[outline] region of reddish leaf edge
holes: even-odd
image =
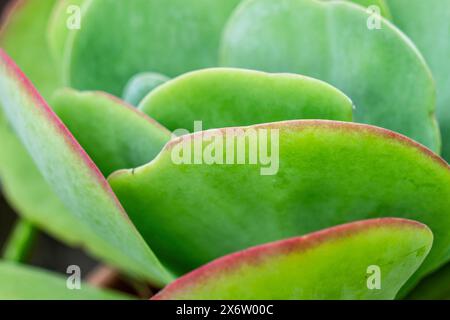
[[[0,63],[4,63],[6,71],[20,83],[27,92],[29,96],[35,103],[36,109],[46,117],[49,121],[62,136],[66,142],[76,154],[78,154],[82,162],[89,168],[92,175],[114,202],[116,206],[129,223],[132,223],[130,219],[109,184],[96,165],[69,130],[54,112],[37,90],[30,80],[26,76],[9,55],[0,47]]]
[[[315,127],[349,131],[354,132],[367,133],[393,141],[410,148],[416,149],[420,154],[433,161],[445,169],[450,170],[450,166],[444,159],[422,144],[404,135],[381,127],[365,124],[341,121],[329,120],[287,120],[275,122],[258,124],[247,126],[241,126],[213,129],[191,133],[192,134],[174,138],[167,143],[158,156],[148,163],[133,169],[121,169],[114,172],[107,179],[111,179],[131,173],[135,173],[141,170],[145,170],[158,160],[159,156],[165,152],[170,152],[174,147],[183,142],[183,139],[200,139],[207,133],[222,136],[226,135],[227,130],[250,129],[273,129],[288,128],[300,131],[306,129]]]
[[[223,273],[229,273],[236,269],[242,264],[251,265],[257,265],[263,263],[272,257],[288,254],[292,252],[303,252],[314,248],[324,243],[357,235],[369,230],[383,227],[400,228],[408,228],[425,231],[431,233],[431,231],[426,225],[416,221],[407,219],[390,217],[364,220],[348,223],[325,229],[302,236],[277,241],[249,248],[217,259],[179,278],[167,286],[157,294],[150,299],[153,300],[170,300],[174,295],[200,283],[207,281],[214,278],[216,274]]]

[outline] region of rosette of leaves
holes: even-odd
[[[70,245],[77,246],[136,280],[162,289],[154,299],[391,299],[404,296],[423,278],[444,265],[450,260],[450,173],[448,164],[440,157],[441,143],[447,150],[448,100],[448,44],[430,45],[437,32],[443,37],[449,34],[448,1],[392,0],[387,1],[239,0],[152,0],[20,0],[12,1],[2,21],[0,65],[0,171],[3,193],[22,218],[7,244],[4,261],[0,263],[0,298],[55,298],[82,299],[127,298],[124,294],[85,286],[86,290],[67,291],[62,277],[21,264],[35,227]],[[187,139],[199,145],[202,152],[211,152],[211,142],[203,139],[204,134],[220,140],[231,126],[244,133],[261,129],[278,132],[279,166],[275,175],[261,175],[259,165],[177,164],[171,159],[175,148]],[[194,121],[202,121],[204,131],[177,138],[170,133],[182,128],[192,132]],[[381,287],[370,287],[369,267],[376,266],[381,271]],[[442,291],[439,285],[426,285],[414,294],[419,297]],[[225,157],[226,149],[214,149],[215,156]],[[437,100],[442,137],[435,117]],[[373,12],[362,7],[371,5],[381,10]],[[376,18],[375,28],[369,27],[368,20]],[[421,21],[419,27],[407,21]]]

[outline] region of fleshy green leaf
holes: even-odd
[[[30,0],[26,1],[18,0],[12,0],[8,7],[2,23],[2,28],[0,36],[0,47],[4,49],[17,63],[21,69],[25,71],[30,79],[44,96],[47,97],[60,85],[59,71],[56,67],[49,50],[46,39],[46,31],[49,18],[56,0]]]
[[[15,59],[45,96],[49,96],[54,89],[59,86],[60,81],[57,68],[55,67],[48,50],[45,39],[45,31],[50,13],[56,0],[38,0],[20,1],[10,1],[2,22],[0,40],[0,46],[6,49]],[[19,213],[35,224],[49,225],[48,216],[55,216],[54,223],[46,229],[64,230],[66,228],[58,228],[66,225],[60,218],[60,212],[65,210],[60,202],[52,193],[22,145],[10,128],[3,114],[2,108],[0,107],[0,166],[0,175],[2,182],[2,191],[10,204]],[[63,238],[72,243],[74,239],[68,236]]]
[[[156,73],[149,73],[141,73],[133,77],[127,84],[124,91],[123,96],[124,100],[132,105],[137,106],[141,102],[144,97],[156,88],[171,79],[163,75]]]
[[[424,55],[432,71],[436,81],[437,89],[437,114],[442,134],[443,146],[443,155],[448,161],[450,157],[450,61],[450,1],[446,0],[388,0],[388,4],[392,9],[394,23],[410,37]]]
[[[34,224],[72,245],[80,245],[80,239],[84,239],[82,228],[78,228],[75,232],[65,232],[78,223],[75,217],[71,219],[72,215],[67,213],[67,210],[56,196],[40,173],[29,155],[17,137],[12,131],[0,107],[0,142],[1,146],[0,159],[0,173],[2,181],[2,192],[17,212],[24,216]],[[45,32],[49,16],[55,2],[54,0],[31,0],[29,1],[12,1],[2,24],[2,32],[0,38],[0,43],[18,62],[39,89],[47,96],[58,86],[59,81],[55,75],[56,68],[51,60],[45,37]],[[33,55],[29,53],[29,47],[33,47]]]
[[[389,8],[385,0],[345,0],[347,1],[355,3],[360,5],[364,7],[364,8],[368,8],[371,6],[376,6],[379,8],[380,12],[385,18],[390,19],[392,18]]]
[[[431,73],[419,52],[403,34],[385,19],[380,19],[381,29],[368,29],[371,16],[364,9],[344,1],[327,2],[312,0],[254,0],[244,2],[230,19],[224,34],[221,53],[221,64],[225,66],[241,67],[274,72],[290,72],[302,74],[326,81],[340,89],[352,99],[356,106],[354,115],[355,121],[384,127],[406,135],[436,151],[440,151],[440,138],[434,114],[435,104],[435,88]]]
[[[31,155],[34,161],[50,186],[70,211],[71,215],[64,211],[59,214],[66,214],[70,222],[74,223],[71,228],[63,231],[82,236],[79,240],[94,254],[130,273],[142,277],[160,284],[167,282],[170,278],[132,224],[98,169],[62,123],[39,95],[30,82],[4,52],[0,52],[0,102],[10,123]]]
[[[91,92],[81,93],[67,88],[56,93],[53,99],[52,104],[56,113],[83,147],[105,176],[116,170],[126,168],[133,168],[150,162],[170,139],[171,133],[149,117],[118,99],[102,92]]]
[[[450,37],[450,2],[446,0],[431,0],[427,1],[415,0],[389,0],[387,1],[392,10],[394,23],[407,34],[418,47],[425,57],[433,73],[437,87],[437,115],[442,135],[442,153],[447,162],[450,158],[450,67],[450,43],[448,40]],[[423,281],[418,288],[414,290],[408,298],[415,299],[450,299],[450,291],[448,288],[448,279],[450,279],[450,266],[446,266],[436,273]]]
[[[70,214],[59,199],[54,193],[37,168],[32,159],[13,132],[6,126],[6,119],[2,119],[5,123],[0,126],[0,132],[2,152],[0,152],[0,164],[3,194],[13,208],[28,220],[40,228],[50,233],[59,239],[73,246],[81,244],[85,238],[82,234],[81,228],[67,232],[67,230],[71,230],[73,226],[78,224],[77,219]]]
[[[49,49],[55,61],[61,64],[64,56],[66,45],[72,31],[72,30],[76,30],[75,22],[80,22],[80,28],[81,26],[81,14],[83,6],[86,3],[91,0],[59,0],[55,5],[53,9],[48,23],[47,38]]]
[[[83,245],[83,241],[86,237],[84,232],[80,226],[75,231],[67,232],[75,225],[79,225],[77,218],[70,214],[48,185],[18,138],[12,131],[0,107],[0,145],[2,152],[0,152],[0,173],[2,181],[2,191],[12,207],[29,221],[67,243],[71,245]],[[56,0],[29,0],[27,1],[12,1],[2,24],[0,43],[16,60],[38,88],[47,98],[59,86],[58,69],[51,58],[45,35],[50,14]],[[30,48],[34,50],[30,55]]]
[[[228,17],[240,0],[203,0],[191,1],[188,6],[185,0],[138,0],[128,1],[105,0],[89,2],[82,20],[82,27],[69,39],[65,70],[66,80],[71,87],[83,90],[101,90],[121,96],[125,85],[132,76],[141,72],[157,72],[172,77],[193,70],[217,65],[217,53],[222,30]]]
[[[81,283],[81,290],[70,290],[67,286],[67,278],[50,272],[13,263],[5,262],[0,262],[0,299],[5,300],[107,300],[130,299],[131,297],[126,295],[107,290],[94,288],[85,283]]]
[[[240,125],[247,125],[293,119],[324,119],[348,121],[352,121],[352,102],[343,93],[331,86],[321,81],[293,74],[270,74],[256,71],[222,68],[197,71],[183,75],[159,87],[146,97],[139,107],[143,111],[172,130],[183,128],[192,131],[193,121],[202,120],[203,129],[226,127]]]
[[[431,231],[426,226],[409,220],[388,218],[356,222],[328,229],[304,236],[280,241],[251,248],[219,259],[177,280],[168,286],[152,299],[302,299],[316,299],[320,300],[331,299],[393,299],[400,288],[420,265],[430,250],[433,238]],[[379,287],[375,291],[373,287],[378,282]]]
[[[387,130],[366,125],[331,121],[306,120],[274,123],[244,128],[229,135],[227,129],[215,130],[183,137],[171,141],[157,158],[147,165],[133,170],[122,170],[108,177],[110,184],[143,236],[165,264],[181,274],[216,258],[248,247],[304,234],[346,222],[377,217],[397,216],[416,220],[427,224],[436,236],[433,249],[417,276],[421,276],[442,264],[450,258],[450,173],[449,164],[414,141]],[[246,137],[256,132],[261,137],[256,143],[263,141],[264,133],[272,139],[267,144],[267,154],[262,151],[252,154],[258,156],[257,165],[249,164],[250,152],[256,141],[245,140],[245,163],[239,165],[236,159],[238,145],[235,136]],[[191,163],[199,158],[200,163],[195,165],[179,161],[180,146],[189,145],[200,152],[192,152]],[[234,152],[230,165],[205,162],[212,146],[223,161]],[[273,175],[262,175],[264,170],[272,170]]]

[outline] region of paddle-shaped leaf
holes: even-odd
[[[60,202],[52,193],[17,137],[11,130],[0,107],[0,166],[0,175],[2,182],[2,192],[18,213],[25,216],[33,223],[46,226],[50,225],[46,229],[58,230],[66,241],[74,243],[73,239],[63,231],[71,224],[60,219],[60,212],[65,210]],[[0,46],[9,52],[34,83],[45,96],[49,96],[54,89],[58,86],[60,81],[57,69],[54,65],[46,45],[45,31],[52,7],[57,2],[53,0],[31,0],[27,1],[17,0],[9,3],[2,20],[0,39]],[[54,216],[53,223],[49,224],[48,216]],[[26,242],[31,239],[22,239]]]
[[[88,92],[82,93],[68,89],[58,91],[52,100],[53,109],[93,160],[105,176],[118,169],[131,168],[145,164],[153,159],[170,139],[171,133],[149,117],[118,99],[102,92]]]
[[[433,73],[437,87],[437,114],[442,134],[443,146],[443,155],[448,161],[450,158],[450,40],[450,1],[446,0],[430,0],[426,1],[418,0],[388,0],[388,4],[392,9],[394,23],[408,35],[418,47],[425,57]]]
[[[430,230],[422,224],[408,220],[387,218],[352,223],[331,228],[301,237],[288,239],[251,248],[216,260],[178,279],[160,292],[153,299],[333,299],[393,299],[401,287],[420,265],[431,248],[433,236]]]
[[[118,266],[124,270],[159,284],[167,282],[170,278],[129,220],[119,203],[98,169],[59,119],[40,96],[36,90],[14,63],[4,52],[0,50],[0,102],[9,121],[25,146],[48,183],[69,210],[72,215],[62,211],[74,224],[68,231],[85,237],[79,239],[89,250],[106,261]]]
[[[446,162],[411,140],[387,130],[366,125],[331,121],[305,120],[266,124],[244,128],[213,130],[179,138],[168,143],[162,153],[148,165],[132,170],[122,170],[109,177],[110,184],[143,236],[165,263],[180,274],[226,254],[252,246],[303,234],[351,221],[376,217],[397,216],[417,220],[428,224],[435,234],[435,244],[420,272],[419,276],[439,266],[450,258],[450,181],[450,170]],[[270,137],[270,141],[263,145],[265,135]],[[256,157],[256,164],[249,164],[252,157]],[[237,158],[244,158],[245,162],[237,162]],[[187,146],[183,151],[179,146]]]
[[[355,121],[384,127],[404,134],[420,142],[435,151],[440,151],[440,138],[434,114],[435,104],[435,88],[431,74],[419,52],[403,34],[385,19],[380,19],[380,29],[368,26],[368,21],[372,16],[362,8],[346,1],[287,0],[254,0],[244,2],[231,18],[224,33],[221,54],[221,65],[248,68],[273,72],[290,72],[302,74],[326,81],[340,89],[352,99],[356,106],[354,115]]]
[[[343,93],[331,86],[321,81],[293,74],[271,74],[249,70],[218,68],[192,72],[181,76],[152,91],[142,102],[139,108],[171,130],[182,128],[192,131],[194,121],[201,120],[204,129],[215,128],[262,123],[293,119],[324,119],[348,121],[352,121],[352,102]]]
[[[124,90],[123,99],[127,102],[137,107],[144,97],[157,87],[171,79],[163,75],[156,73],[146,72],[148,73],[141,73],[133,77],[127,84]]]
[[[50,272],[13,263],[3,262],[0,261],[0,299],[7,300],[101,300],[132,299],[127,295],[92,287],[85,283],[81,283],[81,290],[70,290],[67,286],[67,278]]]
[[[187,5],[185,0],[137,0],[129,1],[104,0],[89,2],[83,15],[81,28],[68,40],[65,67],[66,80],[71,87],[84,90],[102,90],[121,96],[125,85],[130,78],[139,72],[158,72],[172,77],[188,71],[217,65],[217,53],[222,30],[228,17],[240,0],[202,0],[192,1]],[[141,37],[137,42],[136,37]]]

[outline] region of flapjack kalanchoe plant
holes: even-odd
[[[0,298],[95,299],[133,298],[124,294],[83,285],[83,290],[68,290],[64,278],[20,263],[35,227],[70,245],[81,247],[105,264],[113,266],[136,281],[161,289],[153,299],[389,299],[409,297],[447,298],[447,265],[450,255],[450,169],[440,154],[449,157],[450,71],[450,0],[402,0],[332,1],[304,0],[129,0],[12,0],[2,21],[0,64],[0,173],[3,193],[22,218],[5,247],[6,253],[0,265]],[[372,285],[371,271],[378,277]]]

